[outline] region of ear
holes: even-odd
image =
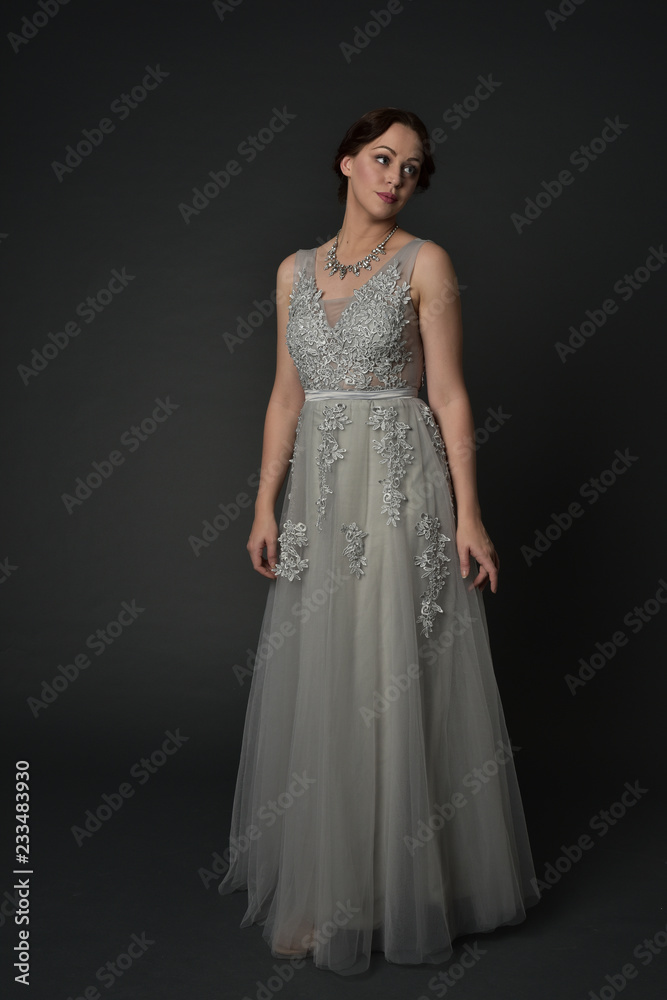
[[[348,156],[343,157],[339,164],[341,171],[344,175],[349,177],[351,172],[350,168],[350,164],[352,157],[348,155]]]

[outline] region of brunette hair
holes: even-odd
[[[385,132],[393,123],[398,122],[410,128],[417,133],[420,139],[424,156],[416,186],[418,191],[425,191],[430,185],[430,176],[435,172],[435,165],[431,150],[431,141],[426,128],[421,119],[413,112],[392,107],[384,107],[367,112],[349,127],[338,148],[333,163],[333,169],[339,178],[338,199],[342,204],[346,203],[348,183],[348,177],[341,172],[340,163],[345,156],[355,156],[362,147]]]

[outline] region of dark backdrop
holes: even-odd
[[[113,987],[117,996],[203,996],[239,952],[268,970],[271,959],[257,929],[238,931],[245,900],[215,894],[214,853],[224,850],[252,664],[269,583],[252,570],[247,552],[265,412],[275,367],[275,273],[285,255],[332,238],[343,220],[330,161],[347,126],[364,112],[385,103],[417,111],[432,132],[437,169],[428,193],[416,195],[398,220],[405,229],[448,249],[463,289],[465,374],[478,430],[478,479],[483,518],[502,560],[499,593],[485,595],[494,662],[513,742],[538,874],[635,780],[648,790],[608,834],[609,864],[597,872],[608,887],[622,842],[636,859],[648,857],[662,798],[666,579],[663,514],[665,249],[663,36],[655,3],[562,4],[560,15],[532,2],[290,3],[35,2],[5,3],[2,16],[5,90],[2,229],[5,328],[2,365],[3,519],[0,554],[5,805],[12,815],[14,761],[26,759],[31,771],[33,982],[51,982],[50,996],[79,996],[101,966],[144,929],[156,942]],[[548,934],[550,906],[569,924],[583,895],[596,922],[609,907],[585,880],[600,862],[590,855],[531,919]],[[1,975],[11,985],[13,825],[8,823],[4,847]],[[627,929],[580,982],[593,990],[635,939]],[[133,792],[88,837],[75,831],[125,781]],[[661,927],[657,896],[637,918],[647,933]],[[253,976],[240,976],[228,995],[250,995]],[[664,893],[649,863],[636,877]],[[155,752],[157,763],[142,781],[137,762]],[[421,969],[410,990],[425,991],[429,970]],[[632,995],[650,996],[650,969]]]

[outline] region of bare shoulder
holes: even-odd
[[[453,262],[448,252],[442,247],[436,243],[431,241],[425,241],[419,249],[415,261],[413,272],[416,275],[427,275],[432,274],[441,275],[453,272]]]
[[[280,262],[277,272],[277,279],[279,283],[284,283],[288,278],[291,287],[297,253],[298,251],[289,255]]]
[[[412,298],[418,313],[420,301],[435,297],[444,284],[452,284],[456,287],[456,276],[453,263],[449,253],[442,247],[433,241],[425,241],[419,249],[414,264],[411,279]]]
[[[276,278],[276,290],[278,303],[285,302],[287,305],[292,290],[294,279],[294,270],[297,253],[296,251],[282,260],[278,266]]]

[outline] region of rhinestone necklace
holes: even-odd
[[[347,272],[351,271],[358,276],[362,267],[366,269],[370,270],[372,260],[379,261],[379,254],[385,255],[384,247],[386,243],[393,234],[400,227],[396,225],[382,242],[378,244],[376,248],[355,264],[345,265],[341,264],[336,256],[340,229],[336,235],[333,245],[327,253],[325,259],[329,261],[324,264],[324,271],[330,269],[330,277],[339,271],[341,280],[342,280]]]

